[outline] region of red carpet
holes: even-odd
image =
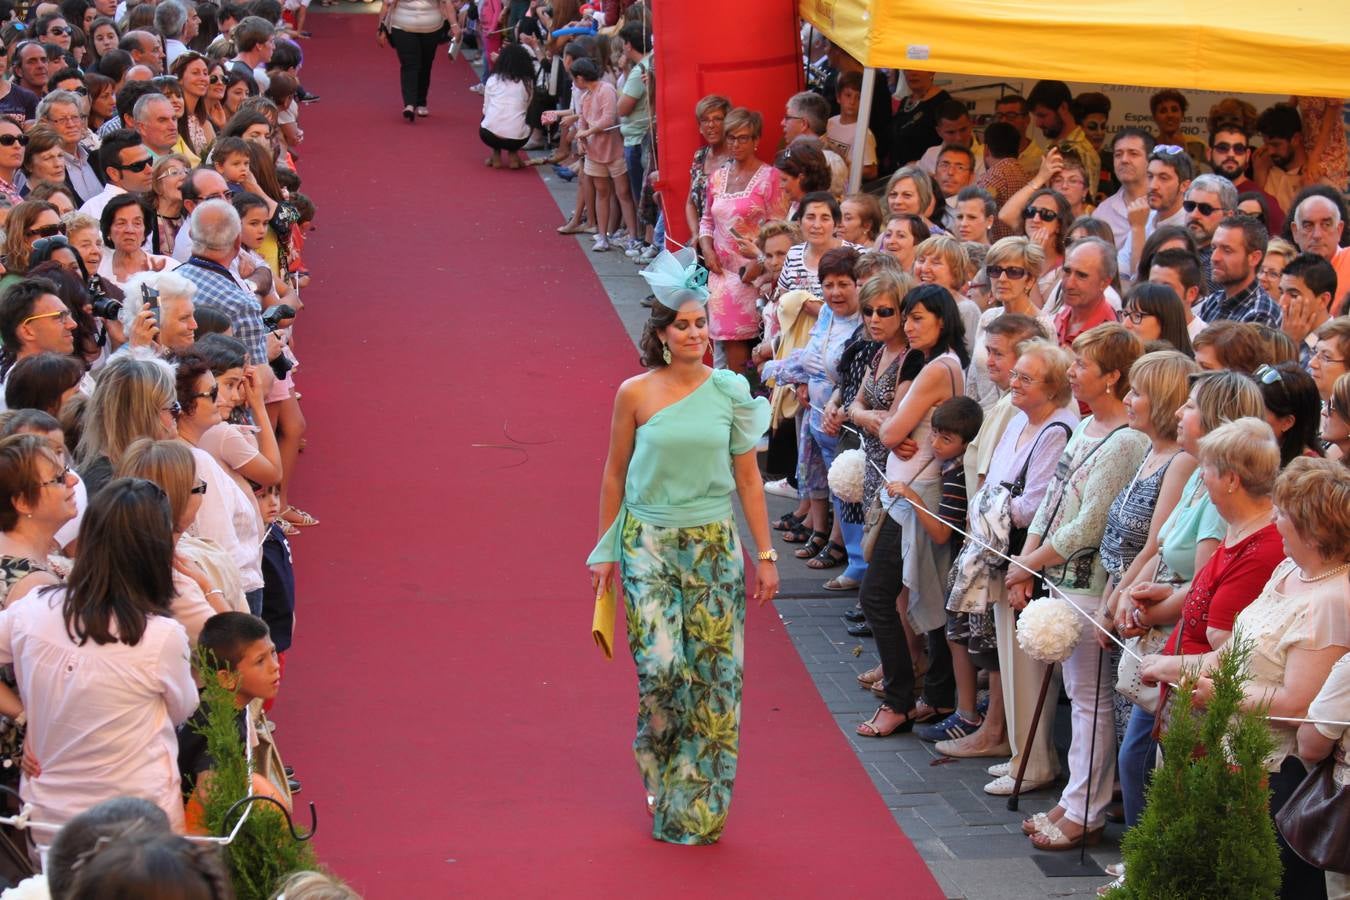
[[[613,390],[636,369],[636,355],[581,249],[553,233],[562,218],[533,172],[486,171],[467,66],[438,59],[430,101],[433,117],[410,127],[400,119],[396,59],[374,45],[374,17],[315,14],[304,82],[324,100],[305,109],[301,173],[320,214],[305,256],[316,277],[300,332],[301,386],[310,427],[293,494],[324,523],[295,538],[300,616],[276,717],[280,744],[320,811],[319,853],[369,898],[592,896],[848,896],[897,889],[917,899],[942,895],[838,731],[771,608],[749,613],[741,772],[726,837],[714,848],[680,848],[653,842],[630,746],[636,688],[630,659],[604,663],[588,637],[591,599],[583,561],[593,542],[598,488]],[[473,446],[517,443],[523,450]]]

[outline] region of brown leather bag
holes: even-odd
[[[1321,762],[1304,780],[1290,797],[1275,817],[1276,826],[1292,850],[1307,863],[1319,869],[1350,875],[1350,800],[1350,788],[1337,784],[1334,774],[1336,761],[1334,753]]]

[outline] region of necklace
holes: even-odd
[[[1311,577],[1305,576],[1301,567],[1299,568],[1298,577],[1299,581],[1303,583],[1313,583],[1322,581],[1342,572],[1350,569],[1350,562],[1347,562],[1333,568],[1319,575]]]
[[[1260,513],[1246,521],[1237,530],[1233,541],[1234,545],[1244,538],[1247,530],[1252,524],[1257,522],[1272,515],[1273,510],[1267,510]]]

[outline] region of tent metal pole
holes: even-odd
[[[876,69],[872,67],[866,67],[863,72],[859,111],[854,138],[851,149],[849,164],[848,192],[853,193],[860,189],[870,114],[875,87]]]

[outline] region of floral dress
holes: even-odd
[[[742,283],[739,272],[746,261],[738,251],[733,229],[748,238],[753,238],[764,221],[784,215],[786,196],[783,192],[775,169],[761,164],[742,191],[733,194],[728,191],[728,179],[733,168],[729,166],[717,170],[709,179],[707,198],[700,221],[699,236],[712,236],[714,251],[723,270],[720,275],[710,273],[708,286],[710,297],[707,306],[711,338],[718,341],[749,340],[759,335],[760,321],[756,304],[757,292],[754,286]]]
[[[901,363],[905,355],[899,352],[885,371],[877,371],[884,352],[884,347],[878,347],[871,363],[872,369],[871,374],[863,383],[861,392],[868,410],[889,410],[894,403]],[[869,507],[885,480],[883,475],[889,451],[876,435],[863,431],[863,448],[868,464],[865,470],[863,508]]]

